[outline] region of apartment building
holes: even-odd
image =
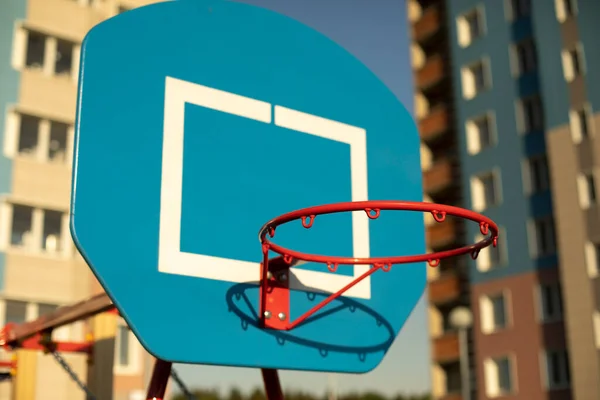
[[[456,159],[452,176],[461,193],[457,198],[459,205],[487,215],[499,224],[501,237],[498,248],[484,251],[476,261],[468,260],[468,273],[453,281],[439,273],[432,274],[429,289],[433,395],[437,399],[461,399],[459,371],[441,359],[458,358],[460,348],[449,340],[453,332],[440,323],[440,315],[446,315],[439,298],[456,299],[467,293],[474,318],[470,348],[471,377],[474,383],[471,399],[600,399],[600,287],[598,283],[600,242],[597,182],[598,174],[596,133],[598,103],[594,67],[600,61],[593,50],[600,3],[592,0],[418,0],[409,1],[414,44],[413,57],[417,95],[417,113],[422,141],[428,148],[422,151],[425,188],[431,200],[446,202],[432,195],[428,182],[437,164],[434,150],[429,145],[432,133],[454,134],[455,142],[447,147]],[[481,238],[477,224],[466,224],[462,232],[467,243]],[[425,92],[426,81],[436,81],[440,89],[433,97]],[[438,108],[431,108],[434,98],[442,101]],[[428,232],[428,241],[431,245],[436,239]],[[431,49],[446,46],[446,53]],[[453,113],[442,114],[444,108]]]
[[[456,86],[457,111],[461,145],[465,206],[488,216],[499,223],[502,237],[498,247],[472,263],[470,270],[474,323],[477,386],[480,399],[496,398],[533,399],[538,398],[571,399],[569,366],[563,319],[560,277],[554,228],[553,206],[545,143],[546,115],[556,113],[543,90],[538,49],[544,47],[548,28],[538,32],[540,25],[534,24],[533,17],[537,11],[540,19],[556,21],[553,1],[537,2],[513,0],[504,2],[449,1],[450,34],[454,58],[453,79],[461,84]],[[473,241],[479,237],[478,227],[470,226],[467,234]]]
[[[600,142],[597,136],[600,128],[600,94],[595,89],[600,87],[600,58],[597,51],[597,36],[600,31],[597,21],[600,16],[600,3],[587,0],[556,0],[552,13],[543,13],[536,3],[532,15],[534,30],[539,36],[540,80],[544,102],[547,148],[555,213],[557,243],[559,249],[560,273],[566,318],[565,323],[570,365],[570,381],[574,400],[600,399],[600,282],[599,278],[600,232],[599,227],[598,185],[600,161]]]
[[[424,201],[459,206],[463,206],[459,142],[456,120],[452,75],[451,48],[446,20],[446,3],[441,0],[422,1],[408,1],[408,13],[412,28],[412,65],[415,72],[415,111],[421,139],[421,157],[423,171]],[[460,362],[461,346],[457,329],[451,325],[450,316],[452,311],[459,307],[471,308],[470,289],[467,265],[465,258],[444,259],[438,268],[428,268],[429,323],[431,339],[433,397],[448,399],[461,398],[461,366]],[[444,223],[437,223],[430,214],[425,216],[428,252],[441,251],[466,245],[465,227],[464,220],[448,218]],[[469,332],[466,349],[471,369],[474,364],[471,332]]]
[[[119,13],[152,2],[148,0],[3,0],[0,9],[0,137],[2,141],[2,153],[0,157],[0,324],[30,320],[64,305],[84,299],[101,290],[71,240],[69,232],[69,211],[73,134],[77,89],[77,77],[81,42],[86,32],[96,24]],[[115,336],[114,400],[132,400],[142,397],[151,367],[151,360],[121,319]],[[37,360],[37,375],[34,399],[85,399],[84,394],[53,359],[40,353]],[[57,340],[82,341],[89,327],[82,322],[61,329],[54,333]],[[82,355],[65,355],[76,373],[85,380],[87,367]],[[11,383],[1,382],[0,399],[10,399]]]

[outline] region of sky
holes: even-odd
[[[362,61],[368,67],[390,88],[404,105],[413,112],[413,92],[405,0],[239,0],[241,2],[266,8],[293,18],[313,28],[332,39]],[[373,372],[361,375],[335,374],[333,379],[339,393],[374,390],[389,395],[400,393],[420,393],[430,390],[429,349],[425,301],[423,296],[383,361]],[[206,366],[176,365],[176,369],[189,387],[215,388],[224,392],[235,386],[245,392],[262,385],[260,370]],[[332,376],[322,373],[292,372],[284,371],[280,375],[284,389],[297,389],[323,395]]]

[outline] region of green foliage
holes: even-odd
[[[215,390],[194,390],[195,400],[267,400],[263,390],[258,388],[255,389],[248,394],[244,394],[235,387],[226,396],[222,396]],[[429,394],[411,395],[407,395],[399,394],[389,397],[377,392],[371,391],[361,393],[351,393],[341,394],[337,396],[337,400],[433,400]],[[300,391],[289,391],[285,393],[285,400],[329,400],[328,395],[316,396],[312,394]],[[189,400],[182,394],[178,394],[171,400]]]

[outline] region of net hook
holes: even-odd
[[[488,224],[485,222],[480,222],[480,231],[482,234],[483,235],[487,235],[489,232],[489,224]]]
[[[292,263],[293,259],[293,257],[291,255],[285,254],[284,253],[283,258],[284,262],[289,265],[290,264]]]
[[[369,218],[372,219],[377,219],[380,215],[380,209],[376,208],[375,209],[369,208],[365,208],[364,210]]]
[[[309,216],[303,216],[301,217],[302,225],[303,227],[308,229],[308,228],[312,227],[313,223],[314,223],[315,215],[311,215]]]
[[[275,235],[275,232],[276,228],[274,227],[269,227],[269,235],[272,239]]]
[[[445,220],[446,216],[446,212],[444,211],[432,210],[431,213],[436,222],[442,222]]]
[[[327,265],[327,269],[332,272],[336,272],[338,268],[338,263],[332,263],[328,262]]]
[[[428,262],[429,266],[434,267],[435,267],[439,266],[440,262],[440,259],[430,259]]]
[[[476,249],[471,252],[471,258],[474,260],[476,260],[478,257],[480,250],[481,249]]]

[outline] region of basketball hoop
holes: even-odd
[[[480,251],[491,244],[496,248],[498,235],[498,227],[491,219],[472,211],[457,207],[432,203],[385,200],[371,201],[344,202],[305,208],[281,215],[267,222],[259,231],[259,239],[262,245],[263,259],[261,266],[261,286],[260,303],[261,317],[264,327],[279,330],[290,330],[305,322],[308,318],[369,276],[379,270],[390,271],[392,265],[421,262],[426,262],[433,267],[439,266],[441,259],[467,254],[476,259]],[[314,225],[317,216],[321,215],[345,212],[364,211],[368,217],[373,220],[379,218],[382,210],[429,212],[437,223],[443,223],[448,215],[470,220],[479,224],[480,231],[484,238],[476,243],[458,248],[427,254],[400,256],[358,258],[352,257],[330,256],[311,254],[289,249],[272,242],[277,227],[295,220],[300,220],[304,228],[309,229]],[[329,271],[336,272],[339,265],[370,265],[369,270],[358,277],[338,291],[334,293],[293,321],[289,320],[289,279],[280,279],[281,276],[288,277],[287,270],[299,261],[321,263],[326,265]],[[278,253],[281,257],[269,260],[269,250]],[[266,308],[266,304],[277,307],[276,313]]]

